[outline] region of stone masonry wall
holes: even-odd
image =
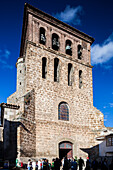
[[[86,125],[87,126],[79,126],[72,124],[71,124],[68,122],[61,121],[57,122],[51,121],[41,120],[37,120],[36,133],[37,134],[36,141],[36,155],[38,158],[45,157],[49,158],[59,157],[59,149],[58,147],[60,142],[65,141],[69,141],[73,143],[73,157],[75,156],[79,157],[81,156],[85,158],[86,158],[87,154],[82,151],[83,148],[89,148],[93,146],[94,144],[94,135],[90,128]]]
[[[56,53],[52,53],[40,47],[35,46],[28,43],[26,56],[25,60],[26,66],[26,77],[27,75],[26,84],[26,90],[28,91],[33,88],[35,89],[35,108],[36,130],[36,157],[52,157],[59,156],[58,142],[65,141],[72,141],[74,149],[73,151],[73,155],[81,156],[86,157],[86,154],[79,148],[88,148],[96,145],[96,141],[94,140],[95,136],[94,130],[97,129],[97,130],[104,127],[103,122],[103,117],[102,113],[97,110],[97,109],[93,107],[92,94],[92,68],[68,59]],[[58,120],[58,104],[63,101],[69,104],[69,121],[63,122],[65,121]],[[59,82],[54,82],[54,59],[56,56],[59,60],[60,68],[60,75]],[[67,73],[68,75],[68,63],[72,63],[73,67],[73,77],[74,77],[72,86],[68,86]],[[45,79],[42,78],[42,57],[47,57],[47,78]],[[83,85],[82,89],[79,89],[79,70],[82,70],[83,74]]]
[[[80,43],[83,47],[83,57],[81,62],[79,59],[79,62],[88,63],[86,64],[91,64],[90,55],[90,43],[87,42],[82,39],[82,37],[78,37],[73,35],[74,34],[70,32],[72,31],[65,30],[65,31],[59,28],[49,24],[50,23],[45,22],[40,19],[33,16],[34,15],[29,14],[28,17],[27,37],[27,40],[32,42],[36,44],[37,46],[39,43],[39,31],[42,26],[45,30],[46,42],[45,46],[50,49],[52,48],[52,34],[55,33],[59,36],[59,40],[60,44],[59,51],[60,53],[65,54],[65,44],[66,40],[71,40],[72,44],[72,56],[66,56],[70,59],[76,60],[78,59],[77,54],[77,47]]]
[[[83,65],[77,63],[69,60],[60,56],[61,55],[50,54],[49,52],[29,44],[26,59],[26,74],[27,78],[26,83],[26,90],[28,91],[33,88],[35,89],[36,95],[36,112],[38,113],[37,118],[50,119],[48,120],[52,119],[57,120],[58,116],[57,114],[58,110],[58,105],[61,101],[65,101],[69,104],[70,112],[70,122],[77,123],[77,124],[81,122],[82,122],[82,126],[84,124],[92,124],[93,127],[94,125],[95,124],[89,122],[91,112],[93,112],[90,110],[94,110],[92,98],[92,69]],[[60,62],[59,61],[60,69],[60,78],[59,82],[54,82],[54,59],[55,57],[59,58]],[[67,73],[68,75],[68,63],[72,63],[73,67],[73,74],[74,80],[72,86],[68,86]],[[46,56],[47,58],[47,79],[43,79],[42,76],[42,57],[43,57]],[[78,75],[79,70],[83,70],[83,85],[82,89],[79,89],[79,73]],[[44,110],[46,111],[46,115],[44,114]],[[94,115],[95,116],[96,115],[92,114],[92,119]],[[99,111],[96,112],[98,112],[102,115]],[[100,116],[100,120],[102,121],[101,118]],[[41,106],[43,105],[44,107]]]
[[[36,155],[36,131],[35,114],[35,95],[33,90],[31,91],[25,95],[24,100],[24,111],[20,118],[21,126],[19,127],[17,139],[18,139],[18,142],[16,143],[20,144],[18,146],[18,155],[19,153],[18,157],[35,157]]]
[[[55,27],[54,25],[49,22],[44,21],[44,19],[38,19],[41,17],[34,17],[31,12],[28,16],[28,20],[26,32],[26,37],[23,56],[20,56],[22,60],[22,65],[17,64],[17,92],[12,96],[9,99],[10,102],[20,102],[20,110],[22,113],[20,119],[21,125],[17,131],[17,144],[18,156],[22,158],[29,157],[38,157],[36,158],[45,157],[50,159],[53,157],[59,157],[59,143],[63,141],[70,141],[73,145],[73,156],[81,156],[86,158],[87,154],[81,150],[84,148],[91,148],[97,144],[95,137],[97,136],[98,130],[104,128],[103,118],[103,114],[99,111],[93,106],[92,72],[91,60],[90,51],[91,40],[86,36],[85,38],[81,32],[76,37],[71,29],[60,28],[60,24]],[[58,120],[58,106],[60,102],[66,102],[69,107],[69,121]],[[55,33],[59,36],[60,46],[58,51],[52,50],[52,43],[51,38],[53,33]],[[54,61],[55,57],[59,59],[59,82],[54,82]],[[39,32],[40,27],[44,28],[46,32],[46,44],[42,46],[39,42]],[[47,75],[46,79],[42,78],[42,58],[46,56],[47,62]],[[65,44],[66,40],[71,40],[72,44],[72,56],[65,54]],[[73,76],[72,81],[72,86],[68,86],[68,64],[71,63],[73,68],[72,71]],[[82,60],[78,59],[77,52],[77,46],[80,44],[83,48],[82,55]],[[79,71],[82,70],[82,89],[79,88]],[[24,72],[19,72],[23,68]],[[19,81],[21,81],[21,85]]]
[[[59,150],[58,146],[59,142],[64,141],[69,141],[73,143],[73,156],[81,156],[85,157],[87,155],[79,148],[88,148],[96,145],[96,141],[94,139],[96,134],[94,132],[95,128],[97,130],[104,127],[103,122],[103,114],[93,107],[92,77],[92,70],[90,58],[90,43],[84,41],[80,38],[74,36],[66,32],[51,25],[51,26],[43,21],[36,18],[29,14],[28,25],[28,40],[26,45],[25,62],[26,72],[26,76],[25,83],[26,91],[31,91],[29,90],[35,89],[35,109],[36,131],[36,157],[54,157],[59,156]],[[58,106],[60,102],[64,102],[68,103],[69,107],[69,121],[64,121],[58,120]],[[59,51],[51,50],[51,37],[54,32],[59,36],[60,46]],[[59,82],[54,82],[54,61],[55,57],[59,59]],[[39,32],[40,27],[44,28],[46,32],[46,45],[44,46],[39,43]],[[66,55],[65,52],[65,41],[68,39],[72,41],[72,56]],[[42,79],[42,58],[46,56],[47,62],[47,75],[46,79]],[[68,64],[71,63],[73,67],[73,79],[72,86],[68,86]],[[81,43],[83,47],[82,60],[77,59],[77,45]],[[79,90],[79,70],[82,70],[83,84],[82,88]]]

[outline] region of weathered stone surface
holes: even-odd
[[[83,148],[89,148],[95,146],[97,143],[95,139],[97,132],[94,131],[104,128],[103,118],[103,114],[99,111],[93,106],[92,72],[91,60],[90,55],[90,46],[92,42],[92,38],[85,34],[80,32],[69,26],[64,24],[57,21],[53,18],[52,19],[53,24],[51,24],[51,17],[49,21],[49,16],[42,12],[43,14],[43,19],[41,13],[35,9],[29,13],[30,7],[26,10],[28,15],[28,24],[25,31],[22,35],[25,40],[21,52],[22,56],[18,59],[17,64],[17,91],[12,95],[8,98],[8,102],[15,104],[15,103],[20,105],[20,108],[18,112],[14,117],[18,119],[21,123],[17,130],[17,143],[18,157],[24,159],[30,157],[45,157],[49,159],[59,156],[59,143],[63,141],[70,141],[73,145],[73,156],[81,156],[85,158],[87,154],[80,149]],[[69,121],[58,120],[58,106],[60,102],[64,102],[68,103],[69,109]],[[60,42],[60,46],[59,51],[56,51],[51,48],[51,38],[53,33],[56,33],[59,37]],[[55,57],[59,59],[59,82],[54,82],[54,61]],[[39,32],[40,27],[44,28],[46,32],[46,46],[39,44]],[[46,79],[42,79],[42,58],[46,56],[47,62],[47,75]],[[72,56],[65,54],[65,41],[68,39],[72,41]],[[71,63],[73,67],[73,77],[72,86],[68,86],[68,64]],[[80,61],[77,56],[77,47],[80,43],[83,47],[82,59]],[[83,84],[81,90],[79,87],[79,70],[82,70],[82,80]],[[37,14],[34,17],[33,13]],[[24,20],[25,24],[27,20]]]

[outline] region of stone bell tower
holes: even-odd
[[[18,140],[17,145],[19,157],[26,160],[30,157],[42,158],[43,157],[50,159],[57,157],[63,158],[66,154],[68,158],[78,156],[86,157],[87,153],[82,150],[85,148],[90,148],[96,145],[95,136],[96,136],[95,131],[104,128],[103,119],[103,114],[93,106],[92,74],[91,57],[90,49],[94,39],[90,36],[66,24],[28,4],[25,4],[20,52],[20,56],[17,62],[17,92],[8,98],[9,103],[17,100],[21,106],[19,110],[23,113],[19,117],[23,126],[18,127]]]

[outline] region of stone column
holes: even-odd
[[[35,43],[38,44],[39,42],[39,31],[40,33],[39,27],[39,23],[37,21],[35,24]]]
[[[73,41],[72,48],[72,57],[73,59],[77,59],[77,42],[75,41]]]
[[[29,41],[33,41],[33,26],[32,15],[29,14],[28,17],[28,31],[29,29],[28,34],[28,39]]]
[[[46,46],[51,48],[52,46],[52,39],[51,28],[47,28],[46,37]]]
[[[24,59],[22,58],[18,58],[17,65],[17,91],[18,91],[20,95],[24,93],[25,87],[25,68]]]
[[[60,47],[60,51],[63,53],[65,53],[65,41],[64,34],[61,34]]]

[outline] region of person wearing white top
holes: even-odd
[[[31,160],[29,158],[27,166],[28,168],[28,170],[30,170],[31,166]]]
[[[38,163],[38,170],[41,170],[41,160],[39,158]]]
[[[33,170],[37,169],[36,168],[36,164],[35,160],[33,160],[32,165]]]

